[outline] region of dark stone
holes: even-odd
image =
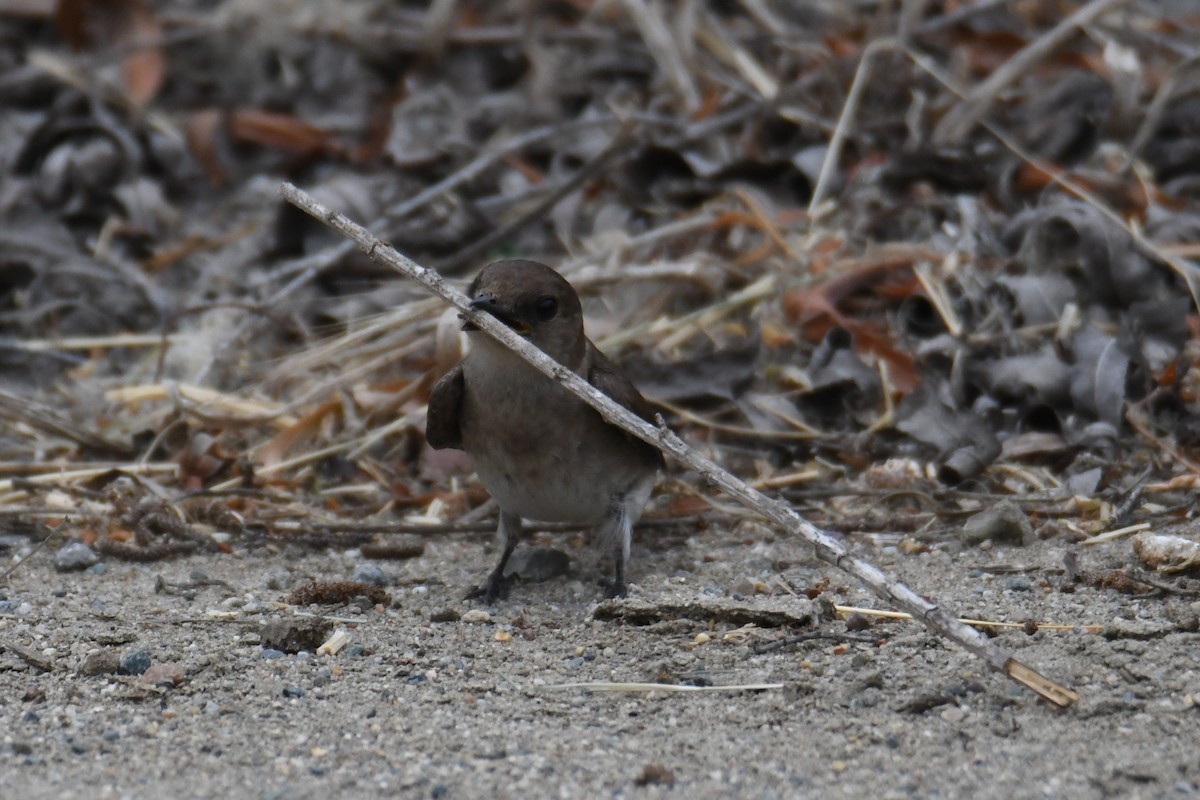
[[[118,674],[138,676],[143,674],[150,668],[152,661],[150,654],[145,651],[137,650],[126,654],[120,660],[118,670]]]
[[[322,645],[334,628],[334,622],[322,619],[302,617],[290,617],[270,621],[264,624],[261,633],[261,643],[266,648],[273,648],[288,653],[297,653],[304,650],[315,651]]]

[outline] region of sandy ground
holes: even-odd
[[[1022,798],[1193,797],[1200,793],[1200,681],[1194,597],[1132,597],[1082,584],[1072,593],[1059,591],[1064,541],[986,550],[948,545],[908,556],[878,540],[851,541],[856,551],[963,614],[1001,620],[1103,625],[1104,633],[1009,630],[1000,634],[1022,659],[1080,690],[1083,700],[1068,712],[1057,711],[911,622],[888,622],[851,634],[842,620],[820,622],[815,630],[831,636],[756,655],[752,647],[785,635],[783,631],[677,618],[640,625],[594,619],[597,566],[572,537],[536,537],[571,553],[571,573],[546,583],[517,586],[508,600],[486,609],[460,599],[495,557],[486,536],[447,536],[431,539],[424,557],[381,563],[392,606],[294,609],[279,600],[308,579],[348,580],[364,561],[359,553],[263,549],[234,556],[209,554],[149,565],[110,561],[85,572],[56,572],[50,552],[39,552],[0,586],[0,795],[17,798],[354,797]],[[832,579],[823,597],[844,604],[876,605],[872,598],[835,570],[812,560],[806,546],[752,528],[745,536],[703,532],[664,549],[635,544],[630,603],[720,603],[809,615],[815,604],[786,592]],[[263,623],[300,612],[339,616],[352,640],[338,655],[284,654],[262,646]],[[760,690],[601,692],[563,684],[658,681],[719,687],[783,684]],[[1077,552],[1085,572],[1123,566],[1131,559],[1127,541]],[[149,655],[153,670],[141,677],[104,672],[105,657],[133,664]],[[742,597],[757,580],[774,593]],[[10,558],[29,545],[8,539]]]

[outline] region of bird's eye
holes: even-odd
[[[546,296],[538,300],[535,309],[538,320],[545,322],[554,319],[558,312],[558,301],[553,297]]]

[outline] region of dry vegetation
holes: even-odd
[[[622,361],[677,428],[735,471],[779,493],[831,528],[942,536],[988,498],[1013,497],[1047,534],[1080,538],[1137,520],[1189,515],[1195,406],[1196,147],[1192,22],[1155,14],[1153,4],[1089,3],[1064,25],[1065,5],[987,3],[852,11],[841,4],[684,3],[676,14],[655,3],[436,4],[430,9],[311,3],[277,17],[269,4],[225,4],[214,10],[63,1],[42,15],[35,5],[3,16],[12,67],[5,79],[2,316],[5,368],[2,505],[48,532],[65,511],[73,514],[63,533],[127,556],[169,555],[207,546],[206,531],[293,537],[289,519],[320,530],[413,518],[451,522],[482,501],[465,464],[422,447],[422,405],[431,381],[458,356],[453,316],[275,198],[278,179],[289,177],[420,261],[464,277],[489,259],[513,253],[554,263],[588,294],[591,334]],[[712,507],[684,473],[664,481],[655,517],[690,515]],[[151,504],[172,524],[147,526]]]

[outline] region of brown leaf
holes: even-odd
[[[674,495],[663,511],[662,518],[672,518],[693,516],[708,512],[712,506],[710,501],[701,495],[691,494],[684,495]]]
[[[166,62],[164,53],[160,46],[149,44],[161,41],[161,30],[157,20],[148,8],[137,3],[137,12],[132,16],[131,42],[135,44],[130,53],[122,60],[121,71],[123,82],[130,97],[139,106],[145,106],[156,97],[165,80]]]
[[[146,105],[157,95],[165,80],[166,60],[161,44],[162,28],[152,8],[141,0],[59,0],[55,10],[55,21],[61,38],[76,51],[92,48],[119,50],[124,53],[120,66],[121,78],[129,98],[137,105]]]
[[[783,295],[783,311],[791,318],[802,326],[827,313],[835,324],[846,325],[837,308],[849,297],[862,290],[872,288],[890,274],[899,270],[909,269],[918,261],[940,260],[940,255],[926,249],[919,248],[903,248],[896,252],[887,251],[857,259],[843,261],[830,267],[835,276],[816,286],[789,291]]]
[[[911,392],[921,381],[914,357],[896,348],[884,325],[858,320],[840,312],[839,305],[861,289],[876,288],[883,278],[896,269],[910,267],[917,257],[912,253],[876,258],[862,265],[842,273],[818,286],[787,291],[781,300],[784,313],[801,327],[802,332],[811,341],[821,340],[834,327],[843,327],[854,335],[856,351],[870,353],[887,362],[893,387],[900,394]],[[896,293],[894,284],[889,287],[888,296]]]
[[[280,431],[265,445],[258,452],[257,460],[264,466],[270,466],[279,463],[287,452],[297,443],[317,433],[322,422],[331,414],[340,412],[342,408],[341,402],[336,400],[322,404],[290,426]]]
[[[175,454],[174,459],[179,465],[179,483],[191,489],[201,488],[205,483],[222,475],[232,467],[235,459],[223,449],[214,437],[204,432],[195,432],[184,446]]]
[[[257,108],[242,108],[234,111],[230,118],[230,132],[235,139],[289,152],[304,154],[336,151],[337,149],[329,132],[289,114],[265,111]]]
[[[888,363],[891,387],[897,394],[904,395],[914,391],[920,383],[921,377],[914,357],[910,354],[898,349],[892,342],[884,326],[852,322],[848,328],[855,336],[856,349],[860,352],[867,352]]]
[[[213,186],[221,186],[228,182],[229,176],[218,154],[217,147],[217,137],[224,127],[224,113],[217,108],[197,110],[189,115],[185,124],[185,138],[193,154],[207,173]]]

